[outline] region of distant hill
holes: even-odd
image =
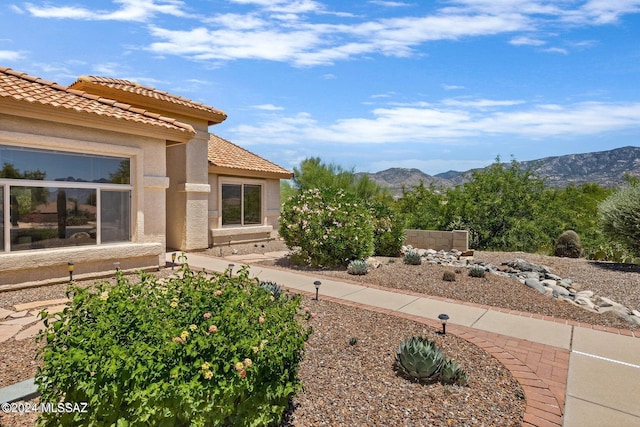
[[[605,187],[615,186],[624,182],[625,173],[640,177],[640,147],[629,146],[612,150],[596,152],[542,158],[537,160],[518,162],[524,169],[530,169],[546,180],[547,185],[562,188],[570,184],[595,183]],[[431,176],[417,169],[397,168],[391,168],[380,172],[367,174],[374,181],[381,185],[389,188],[394,196],[400,196],[402,187],[409,188],[418,185],[422,180],[428,187],[432,182],[435,186],[448,187],[465,182],[465,175],[469,174],[472,170],[462,172],[456,171],[450,171]]]

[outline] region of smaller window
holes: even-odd
[[[263,222],[261,221],[262,213],[262,186],[258,184],[222,184],[222,204],[221,208],[222,212],[222,226],[233,225],[259,225]]]

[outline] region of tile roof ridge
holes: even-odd
[[[0,72],[6,74],[35,83],[50,87],[50,88],[78,96],[116,108],[159,120],[187,131],[195,134],[195,131],[191,125],[177,121],[177,120],[154,114],[149,112],[115,100],[96,96],[92,94],[66,86],[34,76],[24,72],[17,71],[7,67],[1,67]]]
[[[178,100],[192,104],[195,106],[204,107],[208,109],[217,110],[216,108],[194,100],[162,90],[158,89],[154,87],[141,84],[131,80],[114,78],[101,76],[87,75],[81,75],[77,80],[83,82],[101,84],[113,84],[134,87],[138,89],[143,89]]]

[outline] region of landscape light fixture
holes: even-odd
[[[69,280],[70,284],[73,280],[74,263],[72,262],[68,262],[68,264]]]
[[[228,266],[229,274],[229,278],[233,277],[232,276],[233,269],[235,265],[232,263],[231,262]]]
[[[438,319],[441,321],[442,325],[442,335],[445,335],[446,333],[446,324],[449,317],[448,315],[443,313],[438,316]]]
[[[176,252],[172,253],[171,257],[172,263],[172,270],[174,270],[175,263],[176,257],[176,253],[174,253]]]
[[[113,264],[115,268],[117,274],[119,272],[120,264],[120,262],[114,262]]]
[[[316,290],[316,301],[319,300],[319,290],[321,283],[319,280],[315,280],[317,281],[314,281],[314,285]]]

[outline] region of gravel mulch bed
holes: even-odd
[[[489,274],[484,279],[469,277],[466,270],[456,274],[456,282],[443,281],[443,273],[454,268],[440,265],[424,264],[417,266],[404,264],[401,258],[375,257],[381,263],[381,267],[369,271],[365,276],[349,275],[345,268],[323,269],[296,266],[290,264],[288,258],[284,257],[274,261],[264,261],[263,264],[278,268],[289,269],[383,287],[410,291],[426,295],[435,296],[548,316],[590,324],[625,329],[639,330],[640,326],[629,322],[612,312],[598,313],[589,311],[570,303],[547,297],[513,279]],[[563,258],[519,252],[497,252],[475,251],[473,260],[498,266],[505,262],[519,258],[538,265],[546,265],[556,274],[564,278],[570,278],[583,290],[592,290],[595,294],[609,298],[631,309],[640,310],[640,265],[635,265],[588,261],[584,259]]]

